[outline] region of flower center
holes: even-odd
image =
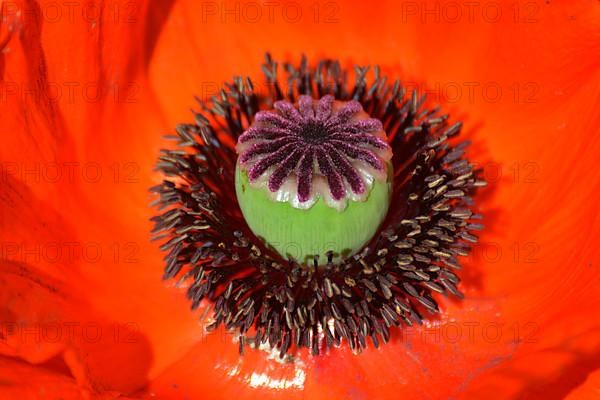
[[[276,72],[278,64],[268,54],[263,68],[269,90],[257,94],[249,79],[237,78],[226,85],[230,89],[208,102],[201,102],[201,112],[195,113],[195,123],[179,125],[174,136],[180,147],[162,150],[157,167],[163,174],[163,182],[151,189],[157,195],[159,214],[153,217],[153,237],[164,241],[160,249],[166,252],[164,277],[190,283],[186,292],[194,309],[208,301],[213,319],[207,330],[221,326],[238,331],[240,352],[247,346],[279,349],[280,358],[302,346],[317,354],[346,342],[355,351],[389,342],[394,326],[413,325],[440,311],[436,301],[437,294],[460,296],[458,271],[472,244],[478,242],[476,231],[483,228],[474,197],[482,185],[481,171],[464,156],[468,143],[457,139],[463,125],[459,122],[449,123],[449,117],[414,91],[410,96],[398,79],[391,83],[377,68],[355,66],[356,83],[337,60],[320,60],[310,67],[304,58],[298,65],[285,64],[283,77]],[[316,236],[339,229],[341,239],[365,230],[366,223],[354,217],[370,216],[362,207],[377,205],[378,188],[386,184],[366,180],[383,161],[393,191],[388,211],[375,237],[355,254],[335,260],[333,256],[342,241],[326,242]],[[311,250],[315,242],[327,244],[314,251],[326,250],[326,264],[321,269],[317,255],[309,265],[298,264],[298,239],[283,239],[283,251],[276,255],[243,220],[249,216],[257,221],[271,219],[274,230],[266,234],[307,233]],[[368,198],[338,213],[320,202],[309,210],[289,207],[283,201],[291,201],[296,208],[306,208],[318,193],[327,196],[338,204],[357,193],[368,193]],[[302,134],[309,121],[318,121],[327,132],[309,129],[306,135],[318,143],[310,144]],[[265,193],[275,195],[280,203],[265,199]],[[340,219],[356,222],[356,226],[342,225]],[[281,89],[282,83],[291,83],[286,94]],[[316,100],[309,95],[316,93],[328,94]],[[304,214],[305,218],[290,219],[290,214]],[[237,141],[237,155],[229,146]],[[385,120],[386,134],[380,123]]]

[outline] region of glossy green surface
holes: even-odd
[[[349,201],[348,206],[341,212],[329,207],[321,198],[308,210],[296,209],[286,202],[276,202],[268,197],[266,188],[254,188],[249,185],[247,174],[238,168],[236,172],[236,193],[243,214],[251,230],[284,257],[292,257],[301,262],[312,262],[314,255],[319,255],[320,265],[327,261],[326,251],[333,250],[336,260],[352,255],[362,248],[373,236],[387,213],[392,189],[390,179],[386,182],[376,182],[371,190],[366,201],[362,202]]]

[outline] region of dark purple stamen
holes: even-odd
[[[363,149],[357,146],[351,145],[341,141],[337,140],[331,140],[331,143],[335,145],[346,155],[351,158],[364,161],[374,168],[378,170],[384,170],[384,165],[378,157],[371,152]]]
[[[316,149],[317,157],[318,164],[320,172],[326,177],[330,190],[333,199],[338,200],[342,199],[345,193],[343,185],[342,179],[328,155],[323,148]]]
[[[273,192],[277,191],[280,188],[284,181],[289,175],[296,167],[304,152],[299,149],[295,149],[285,160],[274,172],[271,176],[268,183],[269,189]]]
[[[293,150],[293,144],[289,144],[282,147],[278,150],[269,155],[256,164],[250,169],[249,176],[249,180],[255,180],[259,178],[267,169],[276,164],[284,160],[287,155]]]
[[[335,150],[331,144],[326,144],[325,147],[329,153],[334,164],[338,166],[341,174],[345,177],[346,181],[350,184],[351,188],[354,193],[360,194],[364,193],[365,189],[365,185],[360,176],[352,165],[348,161],[345,157],[340,156],[339,152],[335,151]]]
[[[305,202],[309,200],[310,196],[310,191],[312,183],[312,179],[314,159],[314,153],[311,147],[305,153],[301,162],[300,167],[298,173],[298,197],[301,202]]]

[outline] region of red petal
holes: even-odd
[[[445,100],[445,109],[465,120],[466,132],[475,142],[470,155],[483,164],[492,188],[481,198],[488,228],[472,261],[463,272],[466,301],[441,303],[446,316],[428,331],[416,331],[411,339],[399,339],[384,348],[353,357],[345,348],[317,359],[300,354],[305,370],[303,385],[285,389],[293,397],[426,397],[537,396],[548,383],[556,396],[586,394],[597,380],[598,324],[590,311],[600,307],[598,274],[594,270],[600,255],[594,239],[600,234],[596,213],[600,177],[596,164],[600,146],[594,134],[600,128],[598,85],[598,7],[589,1],[576,4],[532,3],[536,8],[520,8],[516,23],[512,5],[502,6],[503,20],[493,24],[478,10],[471,23],[464,9],[459,23],[431,21],[436,15],[410,14],[406,3],[392,2],[369,23],[374,5],[363,2],[338,4],[337,23],[326,25],[324,8],[315,24],[311,8],[303,8],[306,18],[295,24],[278,15],[273,23],[222,22],[219,14],[199,23],[205,2],[181,2],[151,8],[139,1],[139,23],[36,23],[12,16],[0,25],[0,45],[10,25],[15,31],[0,57],[1,84],[60,84],[64,93],[57,102],[37,101],[33,96],[7,95],[0,127],[4,139],[0,151],[4,178],[0,189],[2,242],[32,245],[70,241],[99,244],[106,255],[99,261],[35,262],[2,258],[3,299],[0,313],[5,321],[98,323],[103,330],[132,323],[139,327],[139,341],[129,346],[103,338],[96,347],[81,336],[73,342],[3,342],[1,352],[42,364],[62,353],[77,383],[98,391],[134,391],[153,378],[148,390],[164,396],[223,394],[240,398],[276,394],[280,390],[251,387],[253,372],[260,382],[296,382],[296,364],[283,365],[265,359],[263,353],[250,351],[240,360],[232,343],[213,334],[204,340],[181,290],[160,283],[161,255],[148,240],[147,187],[155,180],[149,173],[162,141],[159,134],[188,119],[194,93],[206,98],[231,76],[249,73],[258,78],[263,51],[269,50],[277,57],[306,53],[311,61],[319,54],[361,64],[378,63],[407,82],[428,80],[434,100]],[[9,396],[32,394],[24,384],[47,379],[49,392],[65,398],[78,398],[73,379],[66,372],[1,360],[12,383]],[[106,178],[94,184],[81,177],[56,183],[23,175],[20,165],[51,162],[99,163]],[[120,84],[119,94],[139,102],[116,101],[108,91],[96,102],[85,101],[80,90],[77,101],[69,102],[66,82]],[[473,342],[465,332],[468,323],[500,325],[502,334],[496,343],[476,330]],[[448,330],[456,323],[464,330],[458,342],[449,341]],[[123,262],[127,245],[132,243],[137,263]],[[138,182],[124,182],[122,174],[133,172]],[[503,250],[497,262],[489,251],[494,247]],[[113,249],[120,249],[119,262],[110,261]],[[439,342],[431,341],[437,331],[446,333]],[[493,90],[499,86],[503,95],[495,102]],[[533,11],[535,24],[522,20]],[[518,328],[520,341],[515,342],[512,327]],[[112,166],[122,173],[115,183]],[[501,179],[489,175],[501,168]],[[240,372],[227,375],[241,362]],[[444,5],[431,1],[429,10]],[[36,6],[32,0],[18,5]]]

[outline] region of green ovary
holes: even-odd
[[[268,198],[267,188],[250,186],[247,174],[238,167],[236,171],[236,188],[237,198],[246,221],[253,233],[264,241],[286,259],[291,257],[302,263],[312,263],[315,255],[319,255],[319,264],[325,264],[327,260],[327,252],[331,250],[334,254],[334,262],[355,254],[373,237],[387,213],[392,190],[391,179],[391,165],[389,165],[388,182],[375,181],[367,199],[361,203],[349,200],[347,206],[341,213],[330,207],[320,197],[311,208],[306,210],[294,208],[288,202],[278,202]]]

